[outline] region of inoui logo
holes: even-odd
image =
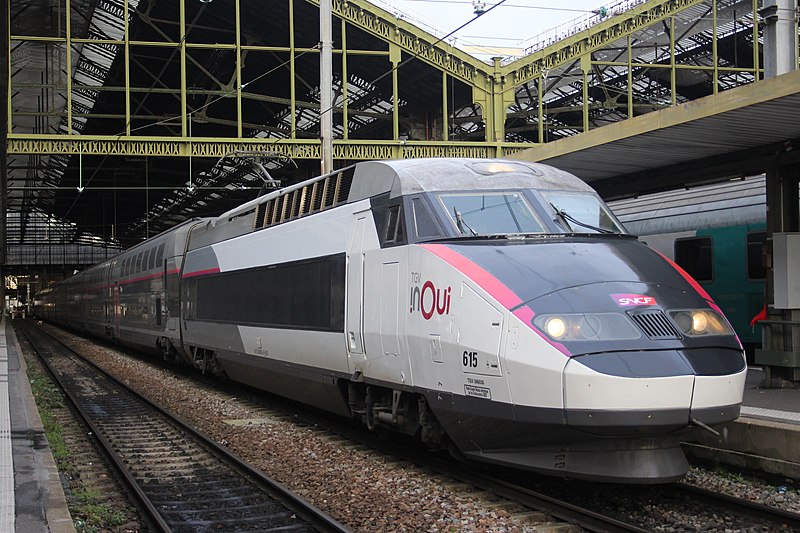
[[[442,315],[449,314],[450,310],[451,296],[451,287],[443,288],[438,288],[429,280],[421,284],[421,277],[419,273],[412,272],[412,281],[413,285],[410,292],[410,312],[420,311],[424,319],[429,320],[436,314]]]
[[[612,294],[611,297],[615,302],[618,305],[622,307],[637,306],[650,306],[657,305],[656,299],[650,296],[635,294]]]

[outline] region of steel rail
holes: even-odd
[[[299,410],[302,416],[300,421],[310,425],[319,425],[357,443],[405,460],[458,481],[495,494],[530,509],[548,514],[554,518],[582,527],[589,531],[614,533],[621,532],[643,533],[651,530],[607,516],[600,513],[542,493],[498,477],[473,470],[465,470],[465,463],[458,463],[377,437],[339,419],[335,419],[311,410],[306,407],[278,397],[271,397],[269,402],[281,409],[290,410],[296,415]],[[725,509],[736,515],[779,524],[800,530],[800,514],[711,491],[679,482],[664,486],[664,489],[688,493],[695,498],[701,498],[715,507]],[[175,419],[177,423],[196,433],[178,417],[165,412],[166,417]],[[220,449],[221,453],[228,454],[227,450]]]
[[[648,533],[652,530],[627,523],[566,501],[558,499],[497,477],[482,473],[470,468],[476,464],[440,458],[433,454],[378,437],[350,424],[311,411],[292,402],[290,406],[278,399],[274,402],[294,411],[302,411],[302,419],[309,425],[325,427],[345,438],[350,439],[357,443],[404,460],[466,484],[497,495],[531,510],[544,513],[552,517],[581,527],[590,532],[617,533]]]
[[[800,513],[788,511],[763,504],[721,493],[714,492],[703,488],[680,482],[673,485],[676,490],[689,494],[692,498],[700,498],[714,505],[728,510],[737,515],[781,524],[794,530],[800,530]]]
[[[315,506],[311,504],[285,486],[217,444],[212,438],[191,426],[179,417],[171,413],[156,403],[143,396],[70,348],[56,338],[40,328],[34,328],[37,332],[54,342],[78,363],[96,372],[126,393],[149,408],[182,431],[216,456],[226,465],[243,474],[246,478],[260,486],[276,501],[299,516],[317,531],[328,533],[348,533],[352,530],[341,524]],[[117,454],[101,428],[93,422],[92,417],[81,406],[79,400],[49,364],[46,357],[42,356],[36,343],[27,329],[35,327],[28,322],[23,330],[33,349],[43,362],[98,441],[113,464],[154,524],[162,531],[169,532],[172,528],[152,502],[126,466],[126,461]]]

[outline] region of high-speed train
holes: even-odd
[[[265,195],[213,219],[193,219],[41,292],[36,312],[43,318],[126,344],[184,360],[198,368],[364,422],[371,429],[385,429],[415,435],[431,446],[455,448],[467,458],[573,478],[640,483],[669,482],[683,477],[688,467],[678,440],[690,427],[717,425],[737,418],[747,370],[742,348],[725,317],[709,296],[683,269],[628,234],[591,188],[575,176],[541,164],[483,159],[425,159],[365,162]]]

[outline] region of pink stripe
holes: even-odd
[[[161,272],[153,274],[136,278],[126,279],[120,279],[118,280],[120,284],[127,284],[150,279],[154,279],[162,276]],[[112,284],[104,284],[90,287],[89,290],[101,290],[113,288],[115,286]],[[180,273],[179,269],[174,269],[165,273],[167,275],[174,275]]]
[[[182,274],[182,278],[186,278],[207,275],[221,272],[219,268],[213,268],[192,272]]]
[[[713,299],[698,282],[679,265],[659,252],[656,252],[677,270],[684,278],[698,293],[702,297],[706,300],[711,308],[723,314],[718,305],[715,303]]]
[[[526,305],[519,307],[523,303],[520,297],[490,273],[469,259],[445,245],[437,244],[422,244],[421,246],[444,260],[477,284],[508,310],[518,307],[512,312],[519,319],[552,346],[568,357],[572,355],[564,345],[552,341],[534,326],[532,321],[536,313]]]
[[[500,281],[484,269],[459,253],[444,245],[438,244],[423,244],[422,247],[433,253],[453,266],[468,277],[475,282],[502,305],[508,309],[518,306],[522,303],[521,299]]]
[[[513,311],[514,315],[527,325],[543,339],[567,357],[571,357],[572,355],[569,351],[563,344],[553,341],[548,337],[537,329],[533,324],[533,320],[535,316],[535,312],[526,305],[524,305]]]
[[[125,283],[131,283],[135,282],[144,281],[161,277],[164,274],[160,273],[155,273],[157,274],[152,274],[144,276],[133,278],[126,280],[125,279]]]
[[[681,267],[673,261],[659,252],[658,252],[663,258],[675,268],[700,295],[702,297],[706,299],[708,306],[717,312],[726,320],[731,331],[734,332],[734,337],[742,350],[743,346],[738,336],[735,332],[732,326],[722,310],[714,301],[713,299],[697,281]]]

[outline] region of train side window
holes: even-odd
[[[754,280],[761,280],[766,279],[766,268],[763,261],[763,253],[767,240],[767,233],[762,231],[760,232],[751,232],[746,235],[746,243],[747,265],[748,278]]]
[[[160,268],[163,263],[165,243],[161,243],[158,247],[156,254],[156,263]]]
[[[134,268],[134,273],[140,272],[141,271],[142,257],[142,252],[138,253],[140,254],[137,254],[135,263]]]
[[[143,253],[142,268],[143,271],[148,269],[149,261],[150,263],[150,258],[151,250],[148,249]]]
[[[435,221],[429,209],[425,204],[422,198],[412,198],[412,205],[414,229],[417,238],[437,237],[443,235]]]
[[[710,237],[694,237],[696,238],[677,239],[674,244],[675,258],[675,262],[690,274],[696,281],[711,281],[713,278],[713,244]]]

